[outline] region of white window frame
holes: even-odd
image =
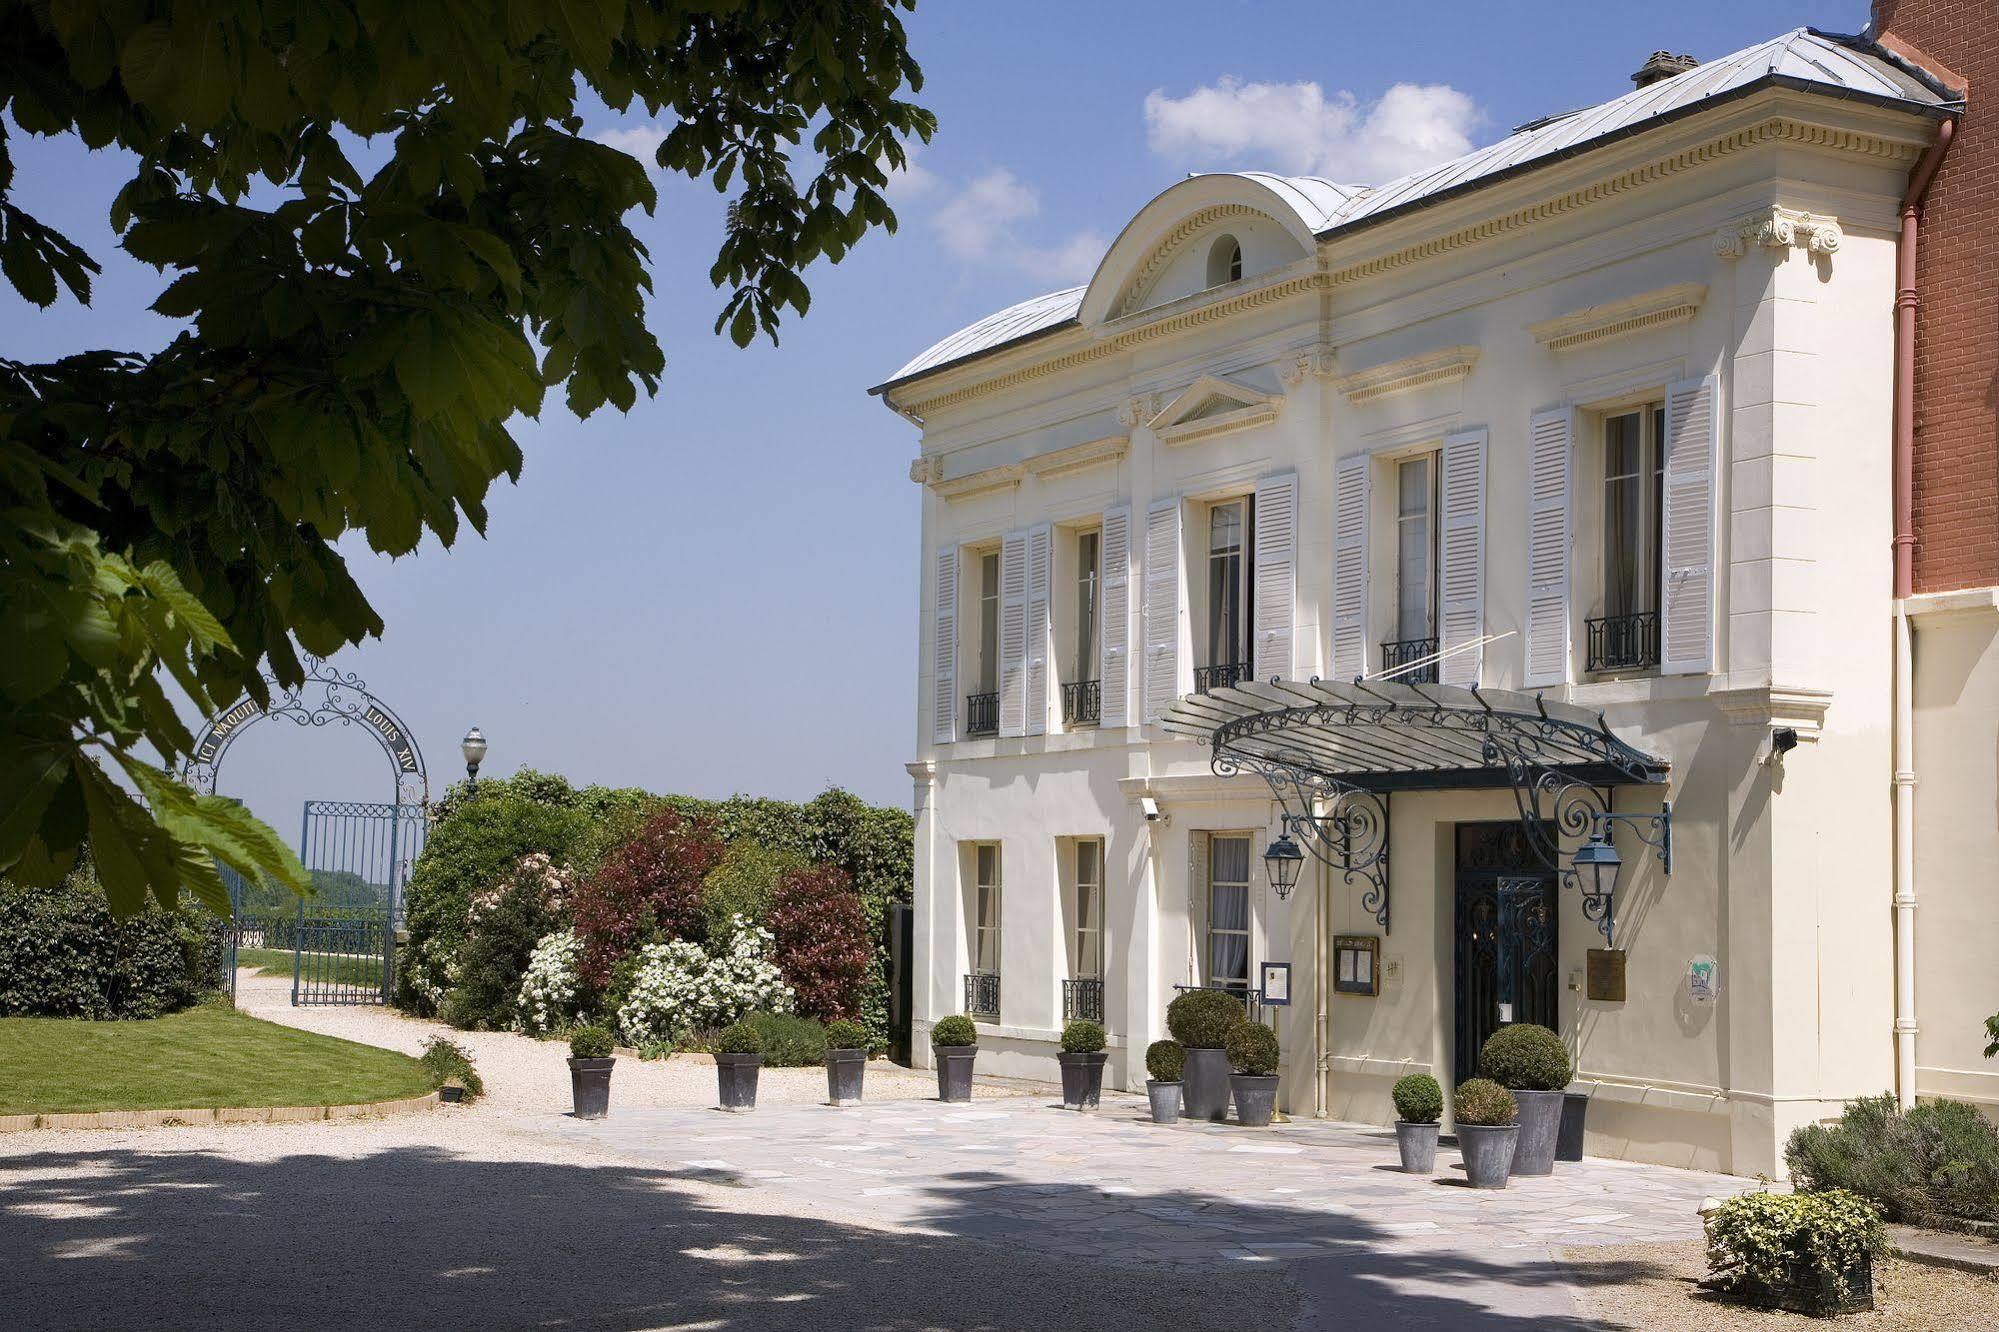
[[[1206,863],[1204,877],[1204,936],[1202,940],[1202,974],[1206,984],[1236,992],[1237,987],[1215,974],[1215,944],[1218,937],[1240,935],[1243,940],[1243,972],[1240,989],[1245,993],[1252,988],[1256,962],[1253,878],[1253,833],[1225,829],[1206,834]],[[1240,887],[1243,892],[1243,923],[1241,927],[1218,927],[1216,923],[1215,900],[1218,887]],[[1244,846],[1244,867],[1242,880],[1218,881],[1216,874],[1217,844],[1223,841],[1240,841]]]
[[[1660,612],[1662,603],[1664,416],[1664,400],[1652,400],[1602,413],[1598,427],[1600,476],[1598,517],[1601,606],[1603,617]],[[1613,553],[1610,547],[1613,485],[1634,483],[1639,487],[1639,549],[1636,553],[1638,568],[1632,604],[1615,609],[1613,605]],[[1611,433],[1615,423],[1635,416],[1639,421],[1639,460],[1636,472],[1611,473]]]
[[[972,890],[968,923],[969,971],[973,973],[1000,975],[1002,967],[1002,945],[1003,867],[1001,842],[985,841],[971,844]],[[990,853],[991,881],[986,880],[987,853]],[[987,960],[987,943],[990,942],[991,966],[981,965]]]
[[[1074,896],[1074,915],[1070,941],[1069,972],[1071,979],[1104,979],[1106,961],[1105,928],[1104,839],[1095,837],[1071,838],[1067,849],[1070,859],[1069,887]],[[1092,904],[1092,894],[1094,898],[1094,917],[1089,909]],[[1086,869],[1093,872],[1093,878],[1086,874]]]
[[[1395,641],[1439,638],[1438,608],[1440,452],[1434,448],[1390,459],[1396,475],[1393,490],[1395,510],[1394,539],[1395,577],[1393,615]],[[1424,525],[1424,625],[1421,632],[1407,633],[1402,620],[1403,596],[1409,573],[1405,563],[1404,530],[1413,521]],[[1426,470],[1427,477],[1422,510],[1412,513],[1404,508],[1403,468],[1422,463]]]
[[[996,694],[999,689],[1000,623],[1001,613],[1001,550],[997,547],[979,549],[972,554],[977,566],[976,597],[978,612],[975,621],[978,646],[978,688],[972,692],[980,694]]]
[[[1080,529],[1075,536],[1075,576],[1072,590],[1076,601],[1074,626],[1076,638],[1073,648],[1073,682],[1100,681],[1102,677],[1101,597],[1103,578],[1103,535],[1101,525]],[[1084,557],[1093,542],[1094,548],[1088,561]]]
[[[1200,646],[1199,665],[1209,668],[1226,665],[1249,665],[1253,660],[1255,512],[1253,494],[1241,494],[1218,499],[1201,506],[1203,552],[1200,593],[1204,601],[1204,632]],[[1232,580],[1237,621],[1226,661],[1217,659],[1221,611],[1216,594],[1217,581],[1216,562],[1230,558],[1232,552],[1215,550],[1214,515],[1227,508],[1240,509],[1239,542],[1231,556],[1237,560],[1236,573]]]

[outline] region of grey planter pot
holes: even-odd
[[[743,1054],[717,1053],[714,1057],[716,1061],[720,1107],[725,1111],[748,1112],[755,1109],[758,1078],[762,1059],[762,1054]]]
[[[1089,1052],[1062,1052],[1058,1053],[1064,1109],[1080,1111],[1094,1111],[1099,1107],[1103,1073],[1107,1051]]]
[[[1218,1049],[1190,1049],[1185,1050],[1186,1059],[1183,1074],[1182,1113],[1189,1119],[1221,1122],[1227,1118],[1231,1093],[1229,1081],[1232,1074],[1225,1051]]]
[[[1271,1123],[1275,1112],[1279,1078],[1275,1075],[1230,1074],[1230,1089],[1235,1105],[1238,1122],[1245,1127],[1266,1127]]]
[[[1520,1176],[1543,1176],[1552,1174],[1563,1111],[1565,1092],[1558,1091],[1513,1090],[1519,1113],[1519,1135],[1512,1166],[1512,1174]]]
[[[1504,1189],[1511,1173],[1519,1130],[1517,1125],[1495,1126],[1461,1125],[1455,1127],[1468,1181],[1472,1187],[1482,1189]]]
[[[1579,1162],[1583,1159],[1587,1110],[1589,1095],[1583,1092],[1565,1092],[1556,1150],[1556,1160],[1563,1162]]]
[[[825,1053],[829,1103],[835,1106],[846,1106],[862,1103],[864,1074],[868,1052],[864,1049],[829,1049]]]
[[[1147,1090],[1153,1122],[1157,1124],[1176,1124],[1180,1118],[1183,1083],[1176,1081],[1147,1080]]]
[[[963,1046],[934,1046],[933,1051],[937,1061],[938,1094],[940,1100],[949,1103],[965,1103],[971,1100],[972,1077],[977,1049],[975,1045]]]
[[[462,1103],[465,1089],[461,1086],[444,1085],[439,1087],[438,1092],[439,1098],[442,1103]]]
[[[1417,1123],[1397,1120],[1395,1127],[1403,1172],[1425,1175],[1433,1173],[1441,1125],[1434,1121]]]
[[[615,1064],[615,1058],[581,1059],[572,1056],[568,1060],[572,1078],[573,1109],[576,1118],[599,1119],[607,1116],[611,1075]]]

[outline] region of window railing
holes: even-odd
[[[999,728],[999,696],[997,692],[967,695],[967,734],[971,736],[983,736],[996,735]]]
[[[1062,684],[1062,717],[1065,726],[1097,724],[1100,720],[1101,702],[1100,692],[1101,682],[1097,680],[1087,680]]]
[[[1063,980],[1063,1016],[1065,1021],[1082,1019],[1102,1023],[1104,1014],[1104,986],[1101,978],[1077,978]]]
[[[1385,641],[1380,644],[1382,657],[1381,670],[1384,674],[1436,654],[1440,645],[1436,636],[1395,641]],[[1412,684],[1435,684],[1438,678],[1437,663],[1431,660],[1426,665],[1387,676],[1391,681]]]
[[[1231,687],[1252,679],[1252,667],[1250,663],[1242,662],[1195,668],[1195,693],[1206,694],[1216,689]]]
[[[1586,621],[1587,635],[1587,671],[1594,672],[1644,669],[1656,666],[1660,661],[1658,616],[1656,612],[1641,612],[1635,614],[1590,619]]]
[[[996,972],[975,972],[964,975],[965,998],[964,1009],[968,1016],[996,1019],[1000,1011],[1000,975]]]

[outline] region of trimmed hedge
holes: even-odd
[[[1482,1077],[1513,1090],[1554,1091],[1565,1089],[1571,1079],[1573,1066],[1566,1048],[1556,1033],[1545,1027],[1529,1023],[1519,1023],[1501,1028],[1486,1040],[1479,1054],[1479,1071]]]
[[[1392,1097],[1399,1117],[1404,1123],[1418,1124],[1435,1123],[1440,1119],[1443,1107],[1442,1090],[1436,1079],[1428,1074],[1410,1074],[1398,1080],[1392,1090]]]
[[[826,1048],[830,1050],[870,1050],[869,1037],[866,1029],[857,1022],[840,1018],[827,1024],[825,1030]]]
[[[1107,1047],[1107,1035],[1102,1025],[1094,1021],[1083,1019],[1075,1019],[1067,1023],[1062,1034],[1061,1046],[1063,1053],[1102,1053]]]
[[[1230,1064],[1236,1073],[1253,1076],[1268,1076],[1277,1073],[1280,1061],[1280,1047],[1275,1033],[1261,1024],[1244,1021],[1231,1031],[1227,1039],[1226,1052]]]
[[[1167,1023],[1171,1035],[1187,1049],[1225,1049],[1230,1033],[1248,1021],[1242,1001],[1230,994],[1216,990],[1191,990],[1182,993],[1168,1004]]]
[[[1166,1039],[1152,1042],[1146,1050],[1146,1067],[1152,1079],[1162,1082],[1180,1082],[1184,1073],[1185,1059],[1184,1047],[1176,1040]]]
[[[1848,1190],[1878,1204],[1889,1220],[1946,1229],[1963,1227],[1966,1222],[1999,1223],[1999,1129],[1973,1106],[1951,1101],[1924,1102],[1901,1113],[1891,1096],[1882,1095],[1849,1102],[1836,1125],[1810,1124],[1793,1131],[1785,1155],[1796,1187],[1809,1192]]]
[[[736,1055],[749,1054],[762,1054],[764,1050],[763,1033],[753,1021],[744,1018],[722,1030],[716,1039],[715,1046],[716,1053]]]
[[[1490,1079],[1473,1078],[1459,1085],[1456,1092],[1454,1117],[1457,1124],[1476,1127],[1514,1125],[1518,1120],[1517,1104],[1510,1091]]]
[[[1812,1274],[1831,1281],[1845,1297],[1844,1275],[1864,1258],[1885,1256],[1890,1248],[1878,1209],[1850,1191],[1835,1190],[1817,1194],[1748,1193],[1725,1200],[1708,1216],[1705,1226],[1707,1255],[1713,1282],[1724,1290],[1757,1293],[1781,1289],[1791,1284],[1793,1263],[1803,1262]]]
[[[977,1042],[977,1028],[969,1017],[962,1015],[951,1015],[939,1020],[932,1028],[931,1042],[934,1047],[976,1046]]]
[[[607,1028],[600,1025],[583,1025],[572,1031],[569,1044],[572,1058],[593,1060],[614,1057],[615,1042],[612,1032]]]
[[[775,1067],[799,1067],[823,1064],[828,1043],[828,1029],[815,1019],[799,1015],[753,1012],[741,1020],[758,1031],[765,1065]]]
[[[102,1020],[152,1018],[190,1006],[219,985],[227,934],[222,922],[191,905],[174,912],[153,907],[121,921],[114,918],[87,862],[59,885],[32,888],[0,878],[0,1015],[72,1017]]]

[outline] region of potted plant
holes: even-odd
[[[1569,1055],[1557,1034],[1543,1026],[1523,1022],[1501,1028],[1486,1040],[1479,1057],[1479,1074],[1512,1092],[1518,1111],[1519,1134],[1511,1172],[1525,1177],[1552,1174],[1563,1111],[1564,1093],[1573,1071]]]
[[[1279,1081],[1280,1048],[1275,1033],[1263,1025],[1245,1021],[1238,1024],[1228,1037],[1226,1052],[1232,1071],[1229,1086],[1235,1105],[1238,1122],[1247,1127],[1265,1127],[1271,1123],[1275,1112]]]
[[[747,1017],[728,1026],[717,1036],[715,1052],[720,1107],[725,1111],[746,1112],[754,1110],[759,1072],[763,1059],[764,1040],[762,1030]]]
[[[458,1076],[450,1076],[439,1087],[440,1102],[449,1104],[462,1103],[465,1095],[465,1084]]]
[[[1185,1057],[1182,1110],[1189,1118],[1219,1122],[1226,1119],[1230,1100],[1230,1067],[1226,1051],[1229,1034],[1247,1021],[1242,1001],[1227,992],[1215,990],[1190,990],[1175,998],[1167,1008],[1167,1023],[1173,1038],[1183,1046]]]
[[[864,1027],[850,1020],[838,1019],[828,1024],[825,1031],[826,1047],[824,1059],[827,1074],[829,1103],[835,1106],[855,1105],[862,1102],[864,1073],[869,1051],[869,1038]]]
[[[1104,1028],[1094,1020],[1076,1019],[1067,1023],[1062,1034],[1062,1049],[1058,1056],[1064,1108],[1079,1111],[1094,1111],[1099,1107],[1107,1040]]]
[[[608,1029],[597,1025],[583,1025],[572,1033],[568,1063],[572,1078],[573,1112],[577,1118],[592,1119],[607,1116],[611,1075],[615,1064],[613,1036]]]
[[[1443,1109],[1442,1090],[1436,1079],[1427,1073],[1406,1075],[1394,1084],[1392,1096],[1398,1115],[1395,1127],[1402,1168],[1405,1172],[1428,1175],[1433,1171],[1439,1136],[1439,1120]]]
[[[1146,1084],[1153,1122],[1160,1124],[1172,1124],[1178,1121],[1181,1109],[1182,1079],[1186,1061],[1186,1052],[1177,1040],[1164,1039],[1151,1043],[1146,1052],[1146,1065],[1150,1078]]]
[[[1723,1201],[1708,1214],[1705,1225],[1710,1284],[1748,1302],[1818,1317],[1874,1308],[1872,1261],[1887,1251],[1887,1239],[1878,1209],[1854,1192],[1836,1189],[1815,1193],[1750,1193]]]
[[[962,1103],[971,1101],[972,1077],[977,1050],[977,1029],[969,1016],[953,1015],[940,1020],[932,1027],[931,1040],[936,1061],[939,1099],[947,1103]]]
[[[1510,1175],[1518,1135],[1517,1106],[1512,1094],[1496,1082],[1475,1077],[1459,1085],[1456,1092],[1453,1119],[1468,1181],[1476,1189],[1504,1189]]]

